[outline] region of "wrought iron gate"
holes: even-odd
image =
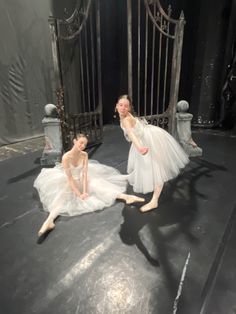
[[[128,92],[133,100],[135,110],[139,116],[145,116],[150,123],[159,125],[175,135],[175,117],[179,86],[184,26],[185,22],[183,12],[177,21],[171,17],[171,7],[166,14],[162,7],[159,0],[127,0],[127,28],[128,50]],[[100,143],[102,139],[102,129],[103,125],[102,116],[101,60],[100,15],[100,0],[78,0],[75,11],[69,19],[63,20],[51,17],[49,22],[51,33],[55,79],[55,90],[57,88],[58,108],[62,125],[62,131],[64,147],[66,149],[70,146],[71,140],[78,131],[88,134],[90,144]]]
[[[91,0],[79,0],[71,17],[65,20],[49,17],[49,23],[51,32],[51,36],[55,79],[55,88],[57,91],[57,105],[60,118],[62,125],[62,133],[64,149],[68,149],[76,133],[84,133],[88,136],[90,145],[100,143],[102,139],[102,128],[103,124],[102,117],[102,100],[101,77],[101,52],[100,29],[100,0],[95,1]]]
[[[171,18],[171,7],[169,6],[167,15],[162,7],[159,0],[127,0],[127,28],[128,50],[128,92],[133,100],[135,110],[139,116],[144,116],[152,124],[159,125],[175,135],[176,124],[175,120],[176,108],[178,97],[181,63],[184,25],[185,23],[183,11],[178,20]]]

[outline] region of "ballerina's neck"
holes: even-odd
[[[129,113],[129,115],[128,115],[122,119],[120,119],[120,124],[122,129],[125,129],[126,128],[123,123],[124,120],[129,117],[130,119],[131,117],[130,121],[130,125],[132,129],[133,128],[136,126],[138,118],[137,120],[137,118],[133,116]]]
[[[75,161],[81,158],[83,154],[82,151],[80,151],[74,147],[73,147],[70,152],[70,155],[73,161],[74,159]]]
[[[74,167],[74,168],[78,168],[77,167],[82,165],[82,158],[81,160],[82,153],[80,152],[75,152],[70,155],[70,159],[69,161],[70,165]]]

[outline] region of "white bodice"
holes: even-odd
[[[70,164],[69,168],[74,179],[80,179],[82,175],[82,170],[83,166],[82,163],[77,166],[72,166],[74,165]],[[56,168],[60,169],[61,171],[65,172],[65,170],[61,163],[57,163],[56,166]]]
[[[142,139],[144,132],[145,126],[149,125],[148,124],[148,122],[144,119],[135,118],[136,122],[133,128],[132,129],[132,130],[139,139]],[[129,138],[127,130],[120,124],[122,129],[124,133],[124,135],[127,141],[130,142],[132,141]]]

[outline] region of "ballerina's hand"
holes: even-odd
[[[88,194],[86,193],[82,193],[80,196],[81,199],[84,200],[88,197]]]
[[[141,147],[137,150],[143,155],[144,155],[148,153],[149,149],[148,147]]]

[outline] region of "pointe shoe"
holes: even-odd
[[[152,210],[158,207],[158,202],[156,201],[150,201],[150,202],[142,206],[140,209],[141,212],[147,212]]]
[[[129,196],[126,200],[126,204],[131,204],[137,202],[144,202],[145,200],[146,199],[142,198],[136,196],[133,195]]]
[[[55,224],[52,222],[47,222],[49,223],[44,223],[38,233],[38,237],[40,237],[45,234],[49,232],[55,228]]]

